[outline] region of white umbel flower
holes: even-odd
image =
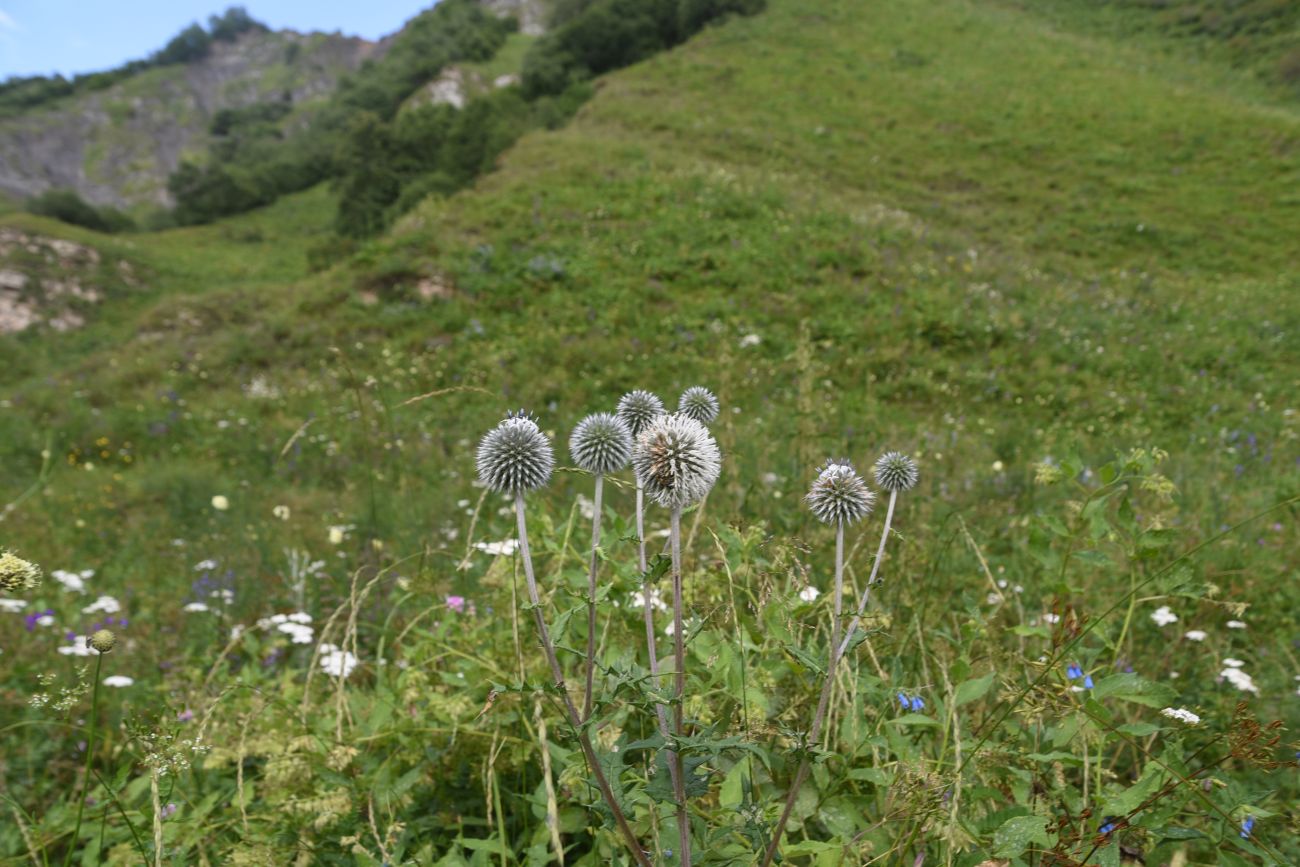
[[[1167,604],[1156,609],[1150,616],[1151,620],[1156,623],[1157,626],[1162,627],[1178,621],[1178,617]]]
[[[571,454],[578,467],[595,475],[604,475],[618,471],[627,465],[630,459],[632,447],[632,435],[626,424],[612,413],[594,413],[581,420],[572,432],[569,445]]]
[[[647,495],[662,506],[672,509],[686,507],[702,500],[715,484],[721,470],[721,455],[715,440],[702,423],[684,414],[663,415],[653,421],[636,440],[632,458],[634,469]]]
[[[705,425],[710,424],[716,419],[720,411],[719,401],[713,393],[703,386],[692,386],[684,391],[679,399],[678,413],[689,417]]]
[[[850,524],[863,518],[871,512],[875,501],[875,495],[867,486],[864,480],[847,461],[829,461],[820,471],[805,499],[810,509],[817,518],[826,524]]]
[[[917,484],[919,473],[916,463],[909,457],[899,452],[890,451],[884,454],[876,462],[873,468],[877,483],[882,489],[893,492],[901,492],[909,490]]]
[[[511,494],[524,493],[544,486],[549,480],[554,467],[554,453],[550,442],[531,417],[522,411],[511,414],[482,438],[477,451],[477,471],[479,480],[493,491]]]
[[[632,436],[636,437],[656,418],[665,413],[665,407],[661,399],[651,392],[637,389],[622,396],[618,402],[616,414],[627,426]]]
[[[1183,708],[1177,708],[1167,707],[1161,710],[1162,715],[1168,718],[1176,720],[1189,726],[1194,726],[1200,723],[1201,719],[1198,715]]]

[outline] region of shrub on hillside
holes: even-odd
[[[26,206],[29,212],[97,231],[110,233],[135,229],[135,223],[127,214],[110,207],[98,208],[88,203],[72,190],[53,189],[29,200]]]

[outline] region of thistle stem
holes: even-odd
[[[834,682],[834,673],[841,654],[840,635],[842,612],[843,580],[844,523],[837,523],[832,627],[827,670],[809,736],[809,746],[817,742],[825,719]],[[795,804],[798,793],[810,769],[810,761],[806,756],[801,761],[762,863],[763,867],[767,867],[774,857]]]
[[[524,499],[522,493],[516,493],[515,504],[517,519],[520,555],[523,564],[529,597],[542,646],[551,669],[555,687],[562,699],[569,722],[575,731],[587,762],[591,769],[597,784],[634,859],[643,867],[653,867],[630,826],[597,759],[593,745],[569,693],[541,608],[527,537]]]
[[[588,628],[583,721],[591,719],[593,708],[595,659],[596,653],[597,615],[596,607],[598,556],[601,534],[603,475],[595,475],[593,502],[594,511],[590,560],[588,580],[588,595],[587,602]]]
[[[83,774],[83,788],[78,805],[75,826],[64,861],[64,867],[71,863],[72,856],[77,847],[80,828],[82,824],[85,802],[89,796],[92,763],[94,754],[95,736],[97,732],[98,715],[97,710],[103,654],[98,652],[96,660],[90,719],[88,729],[86,749],[86,757]]]
[[[643,577],[643,616],[646,634],[649,666],[652,683],[659,689],[659,666],[657,652],[657,643],[652,602],[655,588],[649,578],[646,560],[646,545],[644,535],[644,489],[639,478],[636,484],[636,526],[639,543],[640,566]],[[670,734],[666,705],[657,702],[655,708],[660,732],[665,741],[669,740]],[[675,793],[677,789],[677,768],[675,752],[669,750],[667,763]]]
[[[680,738],[684,732],[685,656],[684,647],[682,561],[681,554],[681,508],[672,508],[670,528],[674,607],[674,638],[675,660],[674,683],[674,718],[673,733],[675,738]],[[676,774],[673,780],[677,802],[677,820],[681,850],[680,863],[684,867],[690,867],[691,861],[689,818],[686,797],[684,761],[679,750],[670,757],[676,767]]]
[[[845,653],[854,635],[859,622],[864,615],[868,604],[870,592],[874,584],[882,562],[888,538],[897,496],[897,491],[891,491],[880,541],[872,569],[863,592],[855,615],[846,633],[839,650],[841,656]]]

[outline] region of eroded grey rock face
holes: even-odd
[[[122,207],[140,204],[171,205],[165,183],[184,155],[201,153],[207,144],[210,122],[217,111],[288,97],[297,107],[330,93],[343,73],[353,70],[377,49],[373,42],[339,35],[249,32],[233,43],[215,43],[209,56],[197,63],[152,69],[99,92],[84,94],[0,123],[0,191],[19,197],[36,195],[53,188],[73,189],[92,204]]]
[[[516,17],[519,21],[521,32],[530,35],[540,35],[545,29],[546,10],[544,0],[481,0],[482,4],[497,15]]]

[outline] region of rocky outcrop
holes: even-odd
[[[71,241],[0,227],[0,334],[12,334],[41,324],[57,331],[66,331],[84,325],[88,313],[108,295],[138,287],[140,282],[130,263],[124,260],[108,261],[95,248]]]
[[[519,22],[521,32],[530,35],[540,35],[545,29],[547,11],[543,0],[481,0],[482,4],[497,15],[515,17]]]
[[[359,66],[377,48],[372,42],[338,35],[253,31],[230,43],[215,42],[209,55],[196,63],[150,69],[99,92],[81,94],[51,106],[0,122],[0,191],[22,199],[55,188],[72,189],[92,204],[125,207],[142,204],[170,205],[165,183],[183,156],[204,150],[212,117],[222,108],[236,108],[264,101],[288,99],[299,108],[332,91],[341,75]]]

